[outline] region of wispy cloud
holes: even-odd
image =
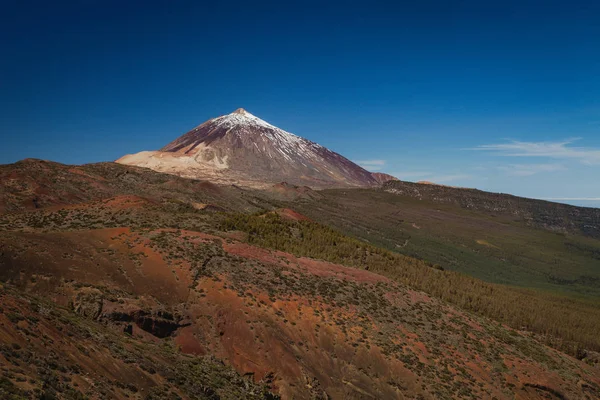
[[[498,169],[505,172],[509,175],[516,176],[531,176],[539,173],[560,171],[567,169],[561,164],[510,164],[503,166],[499,166]]]
[[[566,159],[577,160],[588,165],[596,165],[600,164],[600,149],[584,147],[569,146],[580,138],[572,138],[556,142],[533,142],[511,141],[507,143],[481,145],[466,150],[485,151],[489,151],[501,156],[524,157],[544,157],[558,159]]]
[[[382,169],[385,165],[385,160],[376,159],[374,160],[368,160],[356,161],[357,164],[366,169],[370,171],[377,171]]]

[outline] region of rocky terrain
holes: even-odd
[[[196,179],[208,179],[214,182],[261,188],[283,181],[295,185],[317,188],[328,187],[364,187],[375,186],[387,178],[382,179],[382,175],[374,175],[342,156],[318,144],[278,128],[240,108],[230,114],[209,120],[176,139],[158,151],[146,151],[120,158],[117,163],[145,167],[158,171]]]
[[[425,276],[428,282],[450,282],[475,303],[480,293],[462,285],[461,276],[434,268],[421,260],[396,254],[343,235],[294,210],[281,205],[326,200],[322,194],[300,186],[280,184],[261,192],[215,185],[133,167],[107,163],[76,167],[32,160],[1,168],[0,263],[1,394],[3,398],[226,399],[248,398],[273,399],[402,399],[406,398],[593,399],[600,397],[600,373],[590,354],[577,358],[549,347],[525,329],[515,329],[453,304],[452,295],[441,300],[420,288],[410,277]],[[500,289],[483,286],[487,294]]]

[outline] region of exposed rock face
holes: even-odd
[[[142,310],[138,310],[128,313],[115,311],[105,317],[108,319],[115,322],[133,322],[141,329],[159,338],[165,338],[170,336],[175,333],[178,329],[190,325],[188,324],[183,324],[174,318],[174,316],[166,312],[160,312],[152,313]],[[126,329],[131,331],[129,324]]]
[[[158,151],[148,151],[122,157],[117,162],[122,164],[135,165],[182,176],[255,187],[264,187],[283,181],[296,185],[305,185],[318,188],[329,187],[352,187],[375,186],[379,181],[369,172],[346,158],[318,144],[278,128],[240,108],[230,114],[209,120],[181,136]]]
[[[105,299],[103,292],[95,288],[85,287],[76,291],[70,303],[72,310],[80,315],[93,320],[108,321],[122,325],[124,323],[124,332],[133,334],[133,325],[142,330],[158,338],[164,338],[172,336],[177,330],[183,327],[189,326],[189,322],[183,320],[181,316],[157,307],[146,309],[142,309],[137,306],[135,301],[122,299],[118,302],[112,301]]]
[[[85,288],[77,293],[72,305],[75,312],[85,317],[93,319],[97,319],[101,314],[103,306],[103,297],[102,292],[96,289]]]

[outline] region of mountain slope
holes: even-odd
[[[600,209],[594,208],[579,207],[541,200],[520,197],[507,194],[487,192],[475,189],[460,188],[423,182],[415,183],[397,180],[385,182],[382,188],[384,191],[402,196],[439,203],[456,205],[466,209],[486,212],[488,213],[509,215],[525,221],[530,225],[556,232],[569,233],[577,233],[596,238],[600,238]]]
[[[258,215],[236,214],[225,216],[190,210],[175,210],[147,202],[128,202],[118,197],[108,201],[85,203],[58,209],[44,209],[8,215],[0,240],[0,278],[15,293],[33,294],[52,300],[64,309],[56,316],[61,324],[86,326],[85,330],[60,327],[86,347],[77,351],[56,332],[48,339],[47,316],[53,315],[47,306],[28,311],[8,298],[0,312],[4,344],[0,365],[7,368],[25,354],[44,354],[39,348],[55,339],[49,361],[70,357],[67,366],[82,364],[82,374],[96,384],[106,385],[111,398],[135,398],[132,391],[162,393],[153,398],[166,398],[166,390],[186,399],[220,397],[202,395],[207,388],[226,398],[275,398],[266,391],[273,391],[285,399],[425,399],[458,398],[536,399],[595,398],[600,394],[598,369],[548,347],[522,333],[461,310],[372,271],[268,249],[251,244],[278,238],[304,252],[301,237],[310,237],[315,244],[322,243],[321,254],[344,255],[343,263],[362,262],[354,256],[362,253],[365,265],[375,268],[385,264],[394,269],[428,273],[450,280],[453,275],[429,268],[410,258],[394,257],[334,234],[335,246],[327,245],[327,231],[315,223],[285,219],[274,213]],[[117,365],[130,364],[132,376],[114,377],[100,369],[90,377],[88,365],[98,359],[102,333]],[[25,365],[7,378],[16,387],[44,387],[45,374]],[[222,219],[212,235],[203,228],[207,218]],[[63,379],[77,383],[81,377],[67,369]],[[204,366],[196,378],[195,358]],[[31,333],[46,340],[27,341]],[[219,364],[219,360],[234,368],[239,375]],[[244,390],[239,374],[250,381]],[[227,395],[241,389],[244,396]],[[26,322],[18,319],[24,314],[31,317]],[[318,246],[308,244],[311,251],[319,251]],[[83,351],[92,345],[91,356]],[[119,391],[119,385],[133,383]],[[163,375],[172,385],[164,384]],[[46,221],[42,229],[37,222]]]
[[[160,399],[251,400],[278,400],[278,396],[268,392],[264,384],[256,384],[236,373],[233,368],[210,356],[202,357],[183,354],[174,346],[155,340],[139,340],[111,326],[95,321],[82,312],[78,313],[42,297],[29,295],[9,285],[0,285],[0,368],[0,399],[7,400],[42,399],[112,399],[116,400],[137,399],[156,400]]]
[[[292,208],[310,218],[340,230],[345,233],[393,251],[424,260],[442,267],[491,282],[523,287],[535,288],[572,295],[598,298],[600,294],[600,240],[594,233],[592,220],[599,210],[470,190],[395,181],[384,184],[385,189],[321,190],[319,199],[312,201],[305,199],[284,203],[280,207]]]
[[[371,173],[342,156],[318,144],[280,129],[258,118],[241,108],[230,114],[209,120],[170,143],[158,151],[148,151],[122,157],[116,162],[124,164],[141,166],[186,177],[205,179],[225,183],[233,183],[246,186],[262,187],[284,181],[291,184],[315,187],[360,187],[377,185],[378,181]]]
[[[407,208],[401,196],[376,189],[326,190],[313,193],[310,189],[281,184],[266,191],[223,187],[139,168],[109,163],[75,166],[32,160],[0,167],[0,357],[0,399],[8,393],[26,398],[39,389],[59,398],[78,398],[68,391],[72,386],[92,398],[198,399],[261,398],[327,399],[482,398],[513,399],[594,399],[600,396],[598,361],[600,313],[596,303],[493,285],[352,239],[318,223],[330,219],[320,209],[333,207],[344,222],[362,223],[362,217],[392,223],[392,230],[405,229],[397,215]],[[423,211],[441,228],[439,211],[451,206],[436,204]],[[454,205],[452,210],[461,221],[469,212]],[[427,221],[419,221],[417,227],[409,228],[425,232]],[[362,234],[378,233],[366,224]],[[534,236],[541,231],[523,226]],[[32,294],[44,300],[34,304]],[[545,345],[568,351],[570,356]]]
[[[125,195],[143,196],[157,203],[169,203],[172,207],[181,206],[193,207],[201,204],[208,205],[217,203],[225,206],[227,210],[236,210],[257,211],[257,201],[254,191],[230,186],[219,186],[210,182],[183,178],[142,168],[111,163],[99,163],[74,166],[34,159],[26,159],[13,164],[0,165],[0,213],[31,210],[53,206],[71,205],[94,200],[100,200]]]

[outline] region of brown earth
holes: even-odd
[[[595,396],[600,393],[598,370],[490,321],[468,315],[371,272],[255,247],[228,237],[181,229],[147,229],[117,227],[113,228],[43,232],[16,230],[0,233],[0,279],[24,292],[44,297],[116,332],[129,331],[133,340],[148,344],[171,342],[185,354],[217,357],[254,382],[269,382],[271,389],[285,398],[403,398],[407,396],[427,398],[541,398],[558,393],[566,398],[585,398],[587,391]],[[138,387],[156,388],[162,383],[141,373],[130,376],[116,368],[109,373],[96,367],[94,380],[115,381],[116,375]],[[118,198],[102,202],[116,211],[129,201],[140,205],[138,199]],[[72,354],[69,346],[55,345],[55,352]],[[4,338],[6,344],[18,343],[14,332]],[[24,370],[25,376],[38,384],[36,374]],[[77,213],[72,206],[55,212]],[[104,360],[90,360],[90,367]]]
[[[600,369],[547,347],[524,334],[487,319],[472,315],[369,271],[252,246],[243,232],[222,232],[215,221],[220,213],[194,207],[193,203],[214,204],[225,209],[259,210],[259,199],[246,191],[209,185],[122,166],[104,165],[68,167],[42,163],[17,167],[16,172],[2,169],[1,205],[12,212],[0,216],[0,297],[1,390],[38,395],[45,392],[72,399],[76,392],[95,398],[261,398],[276,398],[268,390],[286,399],[402,399],[406,398],[591,399],[600,398]],[[305,218],[294,210],[275,207],[277,214],[295,220]],[[52,186],[45,183],[63,177],[65,182]],[[38,178],[31,172],[40,167]],[[20,178],[29,184],[19,187]],[[144,188],[133,194],[136,185]]]
[[[371,172],[372,177],[376,180],[378,184],[382,184],[388,181],[392,181],[397,180],[399,179],[389,174],[377,172],[373,172],[372,174]]]

